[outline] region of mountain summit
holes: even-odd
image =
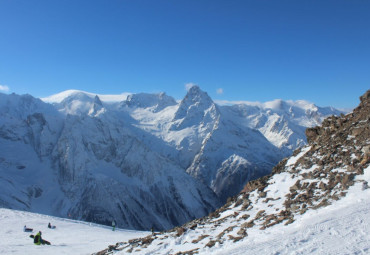
[[[184,98],[181,102],[177,110],[174,115],[173,121],[175,125],[171,126],[175,129],[182,129],[190,127],[196,125],[200,125],[206,128],[210,125],[214,124],[218,117],[219,113],[216,105],[208,95],[206,92],[202,91],[199,87],[195,85],[190,88],[188,92]]]

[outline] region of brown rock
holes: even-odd
[[[193,243],[197,243],[204,239],[205,238],[209,236],[210,235],[202,235],[200,236],[196,239],[191,242]]]
[[[178,227],[177,230],[177,234],[176,234],[178,237],[182,235],[183,235],[186,230],[186,229],[182,227]]]
[[[211,240],[205,245],[210,248],[213,247],[216,243],[216,241],[215,240]]]

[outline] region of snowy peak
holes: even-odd
[[[104,107],[99,97],[96,95],[94,99],[93,103],[90,109],[88,114],[91,116],[97,116],[105,111],[104,108]]]
[[[0,113],[5,114],[9,116],[13,114],[20,118],[24,118],[30,114],[37,112],[41,112],[45,113],[56,114],[55,109],[46,104],[39,99],[35,98],[30,95],[26,94],[27,95],[22,95],[12,94],[8,95],[0,93]]]
[[[186,95],[182,101],[181,102],[178,111],[176,112],[174,120],[180,119],[184,118],[196,110],[200,112],[200,111],[204,111],[209,108],[213,106],[214,104],[212,100],[207,93],[203,91],[197,86],[192,86],[194,87],[191,87]]]
[[[98,96],[97,94],[94,99],[94,104],[98,106],[103,106],[103,105],[99,97]]]
[[[173,121],[175,122],[171,129],[182,129],[193,126],[200,123],[205,127],[209,122],[213,122],[217,120],[219,116],[219,112],[218,108],[206,92],[202,91],[198,86],[194,86],[189,89],[189,91],[181,102],[178,109],[175,114]]]
[[[84,92],[76,91],[75,92],[64,98],[60,103],[56,103],[57,108],[62,112],[65,114],[78,115],[84,115],[94,111],[90,109],[94,108],[94,101],[95,103],[94,97]]]
[[[50,97],[41,98],[41,100],[47,103],[57,104],[62,102],[65,99],[69,97],[74,97],[75,94],[83,94],[93,99],[97,94],[101,100],[105,103],[117,103],[126,100],[127,96],[131,94],[132,93],[124,93],[116,95],[104,95],[91,93],[79,90],[67,90],[57,94],[49,96]]]
[[[104,107],[102,102],[99,96],[91,93],[75,90],[69,90],[56,95],[52,96],[48,98],[43,98],[44,102],[52,103],[61,113],[73,115],[85,115],[96,116],[104,112]]]
[[[344,112],[328,107],[322,108],[303,100],[293,101],[274,100],[266,103],[246,103],[230,106],[222,106],[223,115],[227,115],[229,119],[238,120],[238,122],[253,129],[257,129],[273,144],[284,151],[286,156],[287,156],[295,149],[306,144],[306,141],[304,133],[306,128],[319,125],[323,120],[325,118],[332,115],[338,115]]]

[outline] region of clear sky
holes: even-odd
[[[0,0],[0,91],[21,94],[28,93],[37,97],[43,97],[69,89],[77,89],[100,94],[119,94],[125,92],[164,92],[180,100],[186,93],[185,84],[196,83],[215,100],[269,101],[277,98],[287,100],[305,99],[321,106],[333,106],[341,108],[355,107],[359,102],[358,97],[370,88],[370,0],[290,0],[222,0],[75,0]]]

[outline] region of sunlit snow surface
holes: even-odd
[[[316,210],[311,210],[296,219],[293,224],[286,226],[279,224],[262,231],[257,230],[249,232],[249,236],[237,243],[230,242],[210,248],[202,248],[199,254],[228,254],[232,255],[253,254],[370,254],[370,189],[362,190],[362,180],[370,182],[370,167],[368,167],[363,175],[357,177],[358,182],[348,190],[347,196],[327,207]],[[1,237],[0,254],[89,254],[105,249],[109,245],[135,238],[146,236],[148,232],[117,230],[113,232],[111,228],[98,225],[18,211],[14,211],[7,209],[0,209],[0,233]],[[29,233],[22,232],[25,224],[34,228],[34,232],[41,230],[45,239],[51,242],[52,246],[36,246],[29,237]],[[168,254],[169,246],[176,246],[175,242],[169,242],[166,251],[156,250],[155,254]],[[48,221],[56,225],[58,229],[52,230],[47,228]],[[150,251],[143,250],[134,254],[154,254]]]
[[[0,246],[0,254],[91,254],[100,250],[105,249],[109,245],[121,241],[126,241],[135,237],[146,236],[149,232],[145,232],[117,229],[112,232],[112,228],[100,225],[66,219],[58,218],[44,215],[6,209],[0,208],[0,233],[1,237]],[[34,245],[33,240],[28,236],[31,234],[35,235],[38,231],[42,231],[42,237],[49,242],[53,245]],[[31,233],[23,232],[24,225],[35,230]],[[49,222],[53,225],[56,225],[56,229],[48,229],[47,226]]]
[[[311,210],[307,212],[302,216],[297,218],[293,224],[286,226],[279,224],[274,227],[255,233],[249,235],[245,240],[238,244],[232,244],[228,243],[227,246],[220,247],[219,250],[211,250],[205,251],[205,253],[221,255],[222,254],[234,255],[251,254],[354,254],[370,254],[370,189],[362,190],[362,182],[358,182],[354,186],[350,188],[346,197],[338,201],[327,207],[317,210]],[[370,182],[370,166],[365,171],[365,175],[357,177],[357,180],[365,180]]]

